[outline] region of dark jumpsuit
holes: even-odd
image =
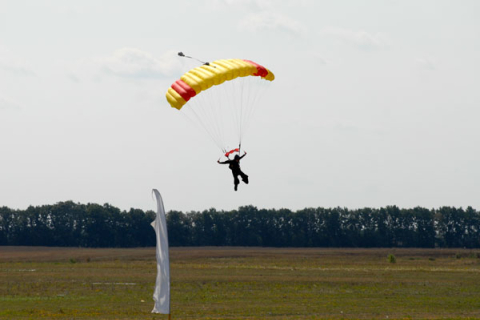
[[[244,154],[244,155],[238,158],[238,160],[227,160],[223,162],[220,162],[220,164],[229,164],[229,168],[233,171],[232,172],[234,179],[235,191],[237,188],[238,183],[239,185],[239,181],[238,176],[240,175],[242,179],[242,181],[248,184],[248,175],[247,175],[241,171],[240,164],[240,159],[241,159],[247,154]]]

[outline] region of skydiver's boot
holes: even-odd
[[[237,191],[238,187],[238,184],[235,184],[234,186],[234,190]]]
[[[242,177],[242,181],[246,184],[250,183],[249,182],[248,177],[249,176],[244,174]]]

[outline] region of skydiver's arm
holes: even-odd
[[[247,154],[244,150],[244,155],[243,155],[239,158],[241,159]]]
[[[228,164],[232,161],[231,160],[227,160],[222,162],[219,160],[217,160],[217,163],[222,164]]]

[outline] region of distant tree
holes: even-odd
[[[464,226],[463,246],[469,248],[480,248],[480,214],[470,206],[465,210],[464,216],[465,215],[464,222],[465,228]]]
[[[352,233],[349,237],[353,237],[357,232],[360,236],[356,239],[351,239],[350,246],[371,247],[381,246],[380,240],[378,234],[378,221],[376,213],[372,209],[368,208],[356,210],[355,214],[351,214],[356,218],[357,223],[356,228],[350,231]]]
[[[187,216],[183,213],[179,211],[170,211],[166,217],[168,228],[169,245],[174,246],[187,246],[192,245],[190,237],[191,231],[191,225]]]
[[[52,234],[51,237],[51,242],[58,246],[77,246],[81,244],[80,240],[82,237],[82,225],[86,210],[85,205],[77,204],[71,201],[66,202],[60,202],[52,206],[43,206],[44,210],[40,212],[41,219]]]
[[[327,238],[327,242],[326,246],[331,247],[339,247],[343,241],[342,237],[343,237],[341,218],[342,216],[349,209],[337,207],[330,210],[328,212],[325,216],[325,220],[324,231]]]
[[[390,242],[392,247],[400,247],[404,246],[403,241],[403,224],[401,216],[401,212],[399,208],[395,206],[388,206],[383,209],[388,220],[388,224],[387,226],[389,231],[388,234],[390,238]]]
[[[294,213],[289,214],[292,216],[291,223],[291,234],[292,232],[291,246],[296,247],[311,247],[312,243],[310,237],[313,234],[312,229],[313,219],[313,215],[310,211],[306,210],[301,210]]]
[[[378,240],[376,244],[377,247],[391,247],[395,246],[394,244],[395,240],[394,233],[394,223],[393,218],[390,214],[389,210],[385,208],[381,208],[376,211],[375,219],[376,219],[377,230],[377,234]]]
[[[13,210],[7,207],[2,206],[4,207],[0,207],[0,245],[14,245],[12,237],[14,233],[15,225],[15,214]]]
[[[461,222],[462,220],[463,210],[460,211],[455,208],[451,207],[441,207],[438,211],[438,224],[440,237],[442,238],[443,242],[446,247],[462,247],[462,227]]]
[[[114,233],[113,231],[112,216],[108,209],[109,209],[109,205],[102,206],[97,204],[87,204],[82,232],[83,236],[81,245],[87,247],[111,247],[113,242],[112,240]]]
[[[433,210],[432,211],[421,207],[417,207],[412,210],[415,219],[414,223],[415,231],[415,240],[413,246],[427,248],[431,248],[435,247],[435,235],[436,237],[434,220],[435,214]]]
[[[30,206],[26,209],[25,214],[29,227],[23,230],[23,238],[25,238],[23,242],[25,245],[48,246],[58,245],[55,240],[56,231],[52,223],[52,216],[50,211],[52,206],[46,205],[48,206],[44,206],[36,207]]]
[[[258,246],[272,247],[276,247],[277,235],[278,231],[277,230],[277,222],[278,218],[275,213],[270,210],[260,209],[257,213],[257,227],[259,239]]]

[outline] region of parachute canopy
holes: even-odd
[[[171,106],[180,110],[191,98],[203,91],[215,85],[219,85],[223,83],[240,77],[257,76],[269,81],[273,81],[275,77],[271,71],[264,67],[250,60],[231,59],[225,60],[218,60],[193,69],[184,74],[181,78],[173,83],[166,93],[166,97]]]
[[[259,101],[266,88],[275,78],[274,74],[268,69],[261,65],[249,60],[235,59],[226,59],[205,63],[192,69],[184,74],[167,89],[166,98],[170,106],[177,109],[190,120],[204,129],[220,149],[225,153],[229,150],[241,145],[243,135]],[[183,57],[190,57],[178,54]]]

